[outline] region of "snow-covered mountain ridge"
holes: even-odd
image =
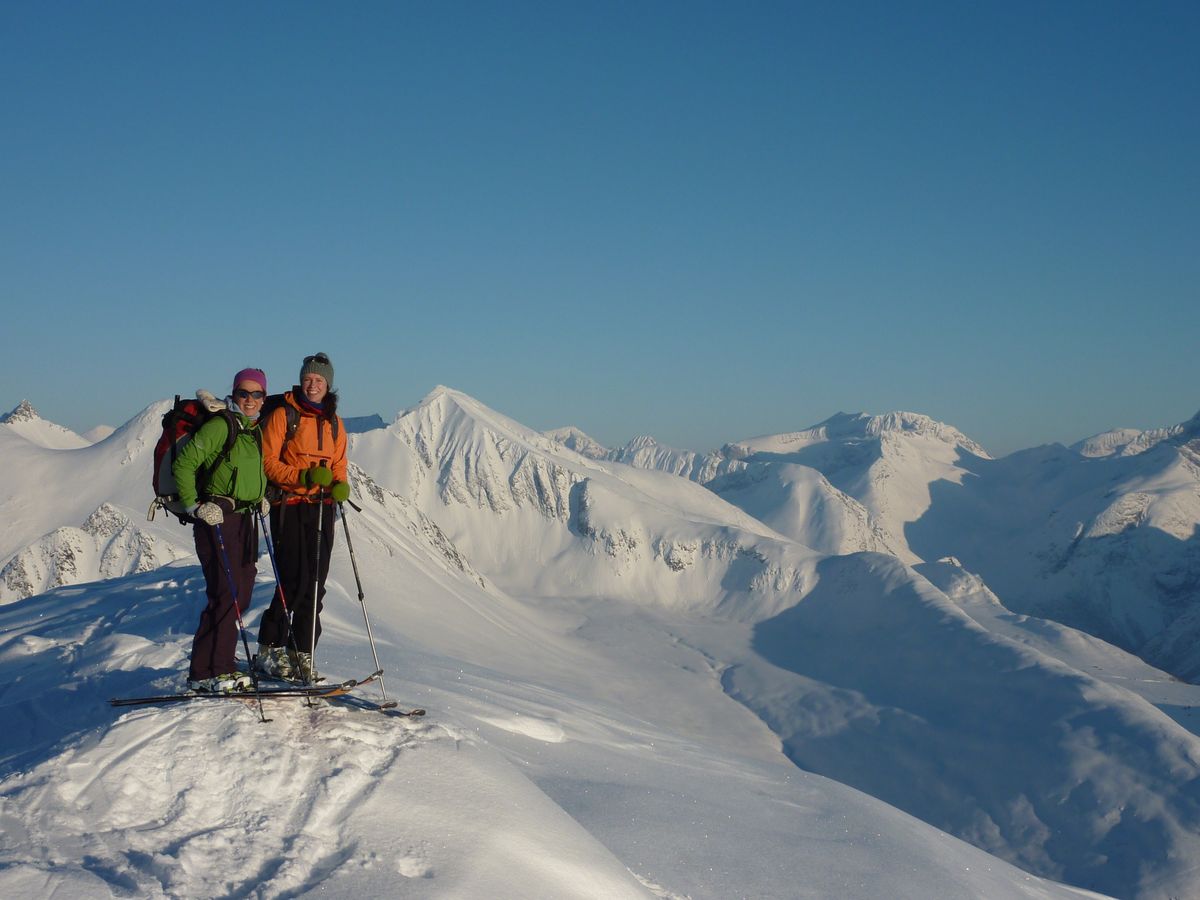
[[[640,470],[583,456],[451,389],[438,388],[384,431],[353,436],[351,454],[374,478],[398,494],[412,497],[478,566],[503,585],[516,572],[521,588],[554,597],[605,594],[671,606],[704,606],[755,618],[779,610],[804,579],[813,555],[693,482],[652,470]],[[531,562],[539,574],[533,586],[526,581]]]
[[[42,418],[28,400],[23,400],[9,412],[0,416],[0,426],[19,435],[25,439],[40,446],[56,449],[74,449],[90,445],[91,441],[62,426],[49,422]]]
[[[1200,678],[1200,556],[1196,535],[1200,524],[1199,414],[1183,424],[1144,432],[1118,430],[1066,447],[1035,448],[995,460],[956,428],[910,412],[878,416],[839,414],[810,429],[729,443],[718,452],[743,464],[742,471],[707,481],[708,487],[781,533],[826,552],[876,549],[913,564],[952,556],[977,573],[1014,609],[1066,622],[1112,642],[1183,678]],[[644,456],[632,462],[652,466],[654,460]]]
[[[779,453],[766,442],[709,485],[576,452],[450,389],[439,388],[388,426],[351,437],[354,540],[391,689],[435,710],[449,743],[469,743],[515,766],[559,812],[607,850],[582,854],[600,872],[607,852],[637,874],[635,890],[659,896],[794,896],[795,885],[819,878],[818,896],[1065,896],[1071,891],[1012,872],[1000,859],[1042,876],[1125,897],[1188,896],[1200,884],[1186,861],[1200,851],[1200,798],[1193,789],[1200,691],[1067,627],[1010,613],[967,542],[961,564],[923,562],[976,528],[998,545],[1019,514],[1034,522],[1049,502],[1071,517],[1070,498],[1106,500],[1069,556],[1055,549],[1038,564],[1089,555],[1092,543],[1188,531],[1189,447],[1170,443],[1131,458],[1091,461],[1061,447],[993,461],[943,429],[902,417],[893,429],[840,421]],[[76,784],[83,765],[126,779],[146,758],[134,752],[128,771],[98,748],[146,717],[98,718],[98,692],[145,690],[177,680],[200,593],[196,571],[181,560],[166,569],[52,591],[5,607],[0,672],[10,685],[70,662],[70,680],[98,679],[53,734],[19,690],[0,697],[31,738],[5,786],[21,828],[69,860],[91,822],[47,818],[46,783]],[[0,449],[52,488],[0,484],[0,538],[26,547],[65,523],[84,521],[107,501],[96,530],[116,534],[148,499],[148,457],[161,413],[155,404],[95,448],[54,452],[0,432]],[[453,891],[471,879],[495,896],[538,896],[493,868],[471,871],[456,843],[449,852],[379,844],[362,832],[344,807],[323,800],[310,807],[358,851],[301,872],[281,831],[248,856],[226,894],[260,868],[271,872],[264,895],[385,883],[371,865],[421,874],[426,890]],[[188,835],[221,831],[221,822],[193,806],[181,828],[128,819],[105,847],[86,845],[101,865],[79,871],[111,873],[154,893],[156,867],[137,863],[158,846],[200,848]],[[364,658],[355,585],[339,532],[323,653],[334,673],[359,674]],[[35,841],[0,846],[0,886],[76,883],[47,857],[36,863]],[[869,831],[888,848],[883,860],[822,839],[846,808],[857,844]],[[338,755],[321,743],[305,782],[333,798]],[[520,868],[551,896],[590,896],[587,876],[561,880]],[[521,781],[471,772],[474,787],[508,792],[537,809]],[[886,800],[865,806],[787,761]],[[986,849],[993,857],[969,855],[899,809]],[[202,799],[220,782],[200,772],[170,786]],[[326,719],[343,748],[373,737],[341,720]],[[389,783],[408,756],[380,755],[366,766]],[[159,892],[218,890],[198,877],[162,883]],[[947,858],[972,862],[966,883],[944,878]],[[246,753],[239,728],[219,732],[225,753]],[[212,803],[213,814],[242,821],[250,809]],[[438,753],[440,745],[394,735],[410,751]],[[182,620],[167,612],[180,593],[193,598]],[[424,810],[425,830],[461,826]],[[1167,577],[1187,607],[1185,569]],[[295,739],[305,740],[304,722],[281,713]],[[253,614],[271,587],[265,560]],[[385,806],[370,802],[368,818],[390,824]],[[862,877],[869,858],[892,875]],[[239,782],[260,807],[278,802]],[[527,840],[543,823],[514,822]],[[127,613],[138,595],[147,614]]]
[[[1072,445],[1071,449],[1087,457],[1126,456],[1139,454],[1165,441],[1184,443],[1200,438],[1200,411],[1187,422],[1169,427],[1142,431],[1134,429],[1117,429],[1098,434]]]
[[[983,448],[954,427],[917,413],[900,411],[878,415],[839,413],[813,427],[796,432],[761,437],[727,444],[723,451],[727,455],[742,457],[765,453],[788,453],[818,443],[858,441],[884,438],[891,435],[913,436],[931,439],[956,447],[960,447],[981,458],[991,458]]]
[[[149,572],[175,560],[193,556],[193,550],[188,535],[182,533],[177,541],[164,540],[161,536],[138,527],[120,510],[108,503],[103,503],[78,528],[61,527],[42,537],[13,556],[0,570],[0,604],[40,594],[60,586],[107,579],[134,573]]]

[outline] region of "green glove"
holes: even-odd
[[[330,488],[330,495],[335,502],[341,503],[348,499],[350,494],[350,488],[347,482],[334,482]]]
[[[332,472],[328,468],[316,466],[301,470],[300,477],[300,483],[307,487],[319,486],[326,487],[330,485],[332,481]]]

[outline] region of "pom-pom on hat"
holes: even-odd
[[[255,368],[249,367],[241,370],[234,376],[233,383],[233,389],[236,389],[244,381],[254,381],[261,385],[263,391],[266,392],[267,388],[267,380],[265,374],[262,370]]]
[[[316,354],[305,357],[300,373],[300,381],[302,382],[305,375],[312,374],[320,375],[325,379],[328,389],[332,391],[334,384],[334,368],[328,356],[324,353],[316,353]]]

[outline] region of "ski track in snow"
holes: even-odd
[[[20,829],[6,827],[0,866],[22,865],[57,875],[77,866],[104,882],[115,895],[190,897],[282,897],[299,895],[327,881],[338,869],[355,861],[358,846],[342,827],[389,778],[404,777],[400,757],[422,742],[448,739],[448,731],[436,725],[323,704],[312,710],[299,701],[272,704],[270,731],[255,727],[256,708],[250,700],[239,716],[224,703],[206,707],[142,710],[125,714],[100,736],[88,735],[60,756],[4,782],[0,804],[26,810]],[[402,857],[393,861],[399,875],[428,877],[428,865],[420,859]],[[78,845],[64,854],[63,835],[74,835]]]

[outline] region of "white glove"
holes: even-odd
[[[264,497],[260,502],[259,511],[262,517],[268,517],[271,509],[271,503]]]
[[[224,521],[224,512],[220,506],[211,502],[205,502],[196,506],[191,512],[194,517],[211,526],[216,526],[221,525]]]

